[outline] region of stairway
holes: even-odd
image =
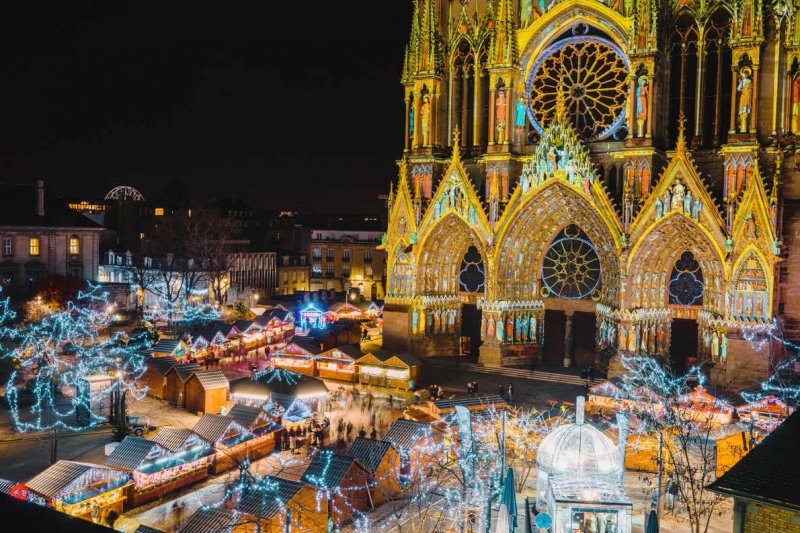
[[[427,366],[439,368],[456,368],[462,371],[496,375],[537,381],[541,381],[566,384],[580,386],[584,386],[586,380],[577,375],[523,369],[506,367],[487,367],[472,363],[458,362],[442,359],[428,359],[423,362],[423,366]],[[594,379],[591,383],[592,385],[600,383],[605,379]]]

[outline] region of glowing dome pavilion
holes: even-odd
[[[575,527],[584,528],[588,522],[594,522],[592,531],[630,532],[631,503],[621,483],[624,467],[619,450],[612,440],[595,427],[585,422],[583,397],[578,397],[576,404],[576,423],[560,426],[542,440],[537,453],[537,500],[540,508],[547,507],[556,525],[555,531],[573,531]]]

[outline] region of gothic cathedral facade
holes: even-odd
[[[621,372],[620,357],[625,354],[657,356],[678,370],[699,362],[707,366],[714,381],[746,386],[764,378],[783,353],[783,340],[800,334],[800,305],[792,301],[800,287],[800,167],[794,154],[800,135],[800,4],[783,0],[416,0],[402,75],[405,99],[404,148],[397,181],[389,196],[389,226],[382,244],[388,257],[384,347],[426,356],[471,350],[482,365],[601,366],[612,376]]]

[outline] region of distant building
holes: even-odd
[[[286,250],[278,253],[277,278],[275,293],[279,295],[287,295],[302,292],[310,291],[310,265],[308,261],[308,256],[304,253],[297,253]]]
[[[98,275],[99,245],[102,228],[87,218],[46,196],[44,181],[39,180],[35,185],[0,183],[0,284],[11,292],[33,294],[39,282],[51,275],[71,276],[87,280],[96,280]]]
[[[231,286],[235,284],[239,291],[248,290],[258,292],[261,302],[271,297],[276,286],[277,276],[276,252],[237,252],[229,255],[229,274]]]

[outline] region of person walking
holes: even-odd
[[[375,427],[373,426],[370,433],[370,438],[373,440],[377,440],[377,431]]]
[[[510,402],[514,401],[513,400],[513,384],[511,383],[509,383],[507,388],[508,400]]]
[[[363,426],[361,426],[358,433],[358,436],[362,438],[365,438],[367,434]]]
[[[674,506],[679,490],[678,484],[677,484],[672,476],[670,476],[666,489],[665,502],[666,508],[669,510],[674,510]]]
[[[352,424],[349,420],[346,427],[346,440],[349,442],[351,440],[351,436],[353,431],[353,426]]]

